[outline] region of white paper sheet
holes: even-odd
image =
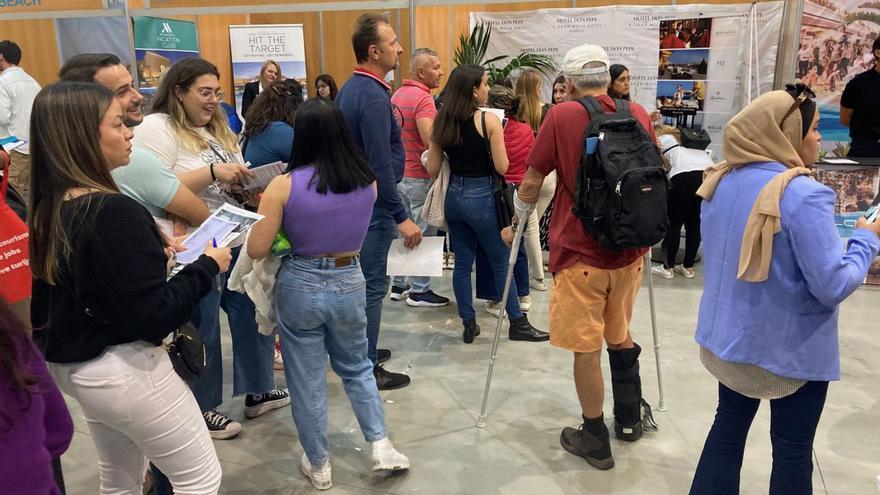
[[[857,165],[858,162],[851,160],[843,158],[825,158],[821,161],[828,164]]]
[[[207,243],[216,241],[218,247],[224,247],[229,245],[249,230],[251,226],[265,216],[226,204],[224,204],[212,213],[183,243],[188,249],[177,254],[177,260],[180,265],[185,265],[193,262],[202,254]]]
[[[268,185],[272,179],[282,173],[286,169],[287,165],[279,161],[271,163],[250,169],[255,175],[244,183],[243,189],[247,191],[254,190],[264,190]]]
[[[403,239],[394,239],[388,253],[387,276],[421,276],[438,277],[443,275],[443,249],[445,237],[423,237],[419,246],[411,250],[405,247]]]

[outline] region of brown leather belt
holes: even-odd
[[[337,257],[333,258],[335,267],[338,268],[346,267],[352,265],[353,260],[357,257],[353,256],[347,256],[343,257]]]

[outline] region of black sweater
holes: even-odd
[[[158,345],[164,337],[190,319],[199,300],[208,293],[220,268],[213,259],[204,255],[166,282],[167,259],[162,239],[149,212],[132,199],[120,194],[90,194],[64,202],[61,213],[63,225],[71,246],[70,257],[60,259],[56,286],[41,280],[34,281],[31,311],[35,340],[40,343],[47,361],[55,363],[75,363],[95,359],[109,346],[139,341],[145,341]]]

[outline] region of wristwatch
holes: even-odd
[[[519,224],[519,220],[518,216],[514,215],[511,220],[511,227],[514,234],[517,230]]]

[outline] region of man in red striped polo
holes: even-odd
[[[436,236],[436,229],[430,226],[420,216],[431,181],[430,176],[420,160],[421,154],[427,149],[434,119],[437,112],[431,90],[438,88],[444,73],[436,51],[426,48],[419,48],[411,55],[409,78],[404,80],[402,85],[390,100],[397,110],[397,115],[401,118],[402,140],[405,153],[405,163],[404,178],[398,185],[398,192],[407,214],[422,230],[424,236]],[[430,290],[430,277],[406,277],[398,276],[393,279],[391,300],[405,299],[408,306],[443,307],[449,303],[449,299],[436,294]]]

